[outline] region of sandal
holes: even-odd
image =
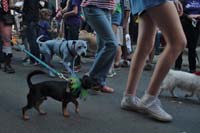
[[[114,89],[110,87],[106,86],[102,86],[102,88],[100,88],[101,92],[109,93],[113,93],[114,91]]]

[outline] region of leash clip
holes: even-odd
[[[66,78],[62,73],[58,73],[59,78],[63,79],[67,81],[68,81],[70,80]]]

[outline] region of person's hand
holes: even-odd
[[[56,18],[61,18],[62,16],[62,9],[60,8],[58,8],[56,12]]]
[[[189,19],[194,20],[192,19],[199,20],[200,18],[200,14],[198,15],[194,14],[196,15],[190,14],[192,15],[187,15]]]
[[[196,19],[200,19],[200,14],[195,14],[197,15],[193,15],[193,18]]]
[[[183,8],[182,4],[179,0],[175,0],[174,3],[175,6],[180,17],[181,16],[183,15]]]
[[[199,14],[196,18],[196,19],[200,20],[200,16]]]

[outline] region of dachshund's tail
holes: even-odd
[[[27,82],[30,89],[31,89],[33,85],[31,81],[31,78],[36,75],[41,74],[47,74],[43,71],[39,70],[36,70],[32,71],[32,72],[28,74],[27,78]]]
[[[40,35],[37,39],[36,42],[39,44],[43,44],[43,42],[39,40],[44,37],[44,35]]]

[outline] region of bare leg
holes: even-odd
[[[114,64],[117,65],[121,64],[120,63],[122,53],[121,46],[118,46],[117,50],[117,54],[116,55]]]
[[[159,95],[159,91],[161,84],[169,69],[185,46],[186,42],[185,36],[180,22],[178,14],[175,7],[172,2],[166,2],[158,6],[149,9],[140,16],[138,42],[136,50],[133,56],[132,62],[128,79],[127,88],[124,96],[121,103],[121,107],[125,109],[131,108],[136,109],[144,108],[145,112],[146,112],[154,118],[160,121],[170,121],[173,119],[171,115],[166,112],[160,105],[159,99],[156,97]],[[147,91],[140,101],[136,96],[136,89],[138,85],[144,66],[146,58],[150,53],[153,47],[154,42],[156,33],[156,25],[160,29],[166,39],[167,45],[159,59],[149,84]]]
[[[148,93],[151,95],[157,95],[159,90],[160,85],[165,76],[176,59],[185,46],[186,45],[186,41],[185,36],[180,23],[179,16],[174,12],[177,12],[174,6],[171,2],[166,2],[166,3],[156,7],[149,10],[140,17],[139,30],[138,42],[137,47],[132,60],[131,67],[128,80],[126,94],[129,94],[136,95],[136,90],[139,80],[141,76],[142,70],[144,66],[145,60],[147,56],[150,52],[153,47],[154,42],[156,33],[156,24],[158,27],[162,32],[167,42],[167,45],[160,58],[159,59],[149,85],[148,88]]]
[[[152,50],[148,56],[148,60],[147,58],[146,63],[144,69],[145,70],[149,71],[153,69],[153,61],[155,50],[155,45]]]
[[[141,18],[140,17],[139,30],[137,44],[137,46],[132,58],[130,70],[127,85],[126,94],[129,94],[136,95],[136,89],[138,84],[141,77],[142,72],[144,67],[145,62],[147,57],[151,51],[153,47],[156,33],[156,27],[148,15],[144,14],[143,14]]]
[[[152,64],[153,63],[153,59],[155,54],[155,46],[150,53],[149,55],[149,59],[147,61],[148,64]]]
[[[115,65],[119,65],[122,53],[121,48],[121,46],[118,46],[116,56],[114,62]],[[112,28],[114,33],[117,39],[117,36],[121,36],[117,34],[119,34],[118,29],[119,26],[115,25],[112,25]],[[120,44],[120,42],[121,44],[120,39],[116,40],[119,41],[116,43]]]
[[[148,93],[155,96],[158,94],[159,88],[161,84],[161,83],[178,56],[184,48],[186,45],[186,39],[181,25],[180,20],[175,7],[172,2],[166,2],[166,3],[154,8],[147,11],[147,15],[149,15],[155,24],[156,24],[163,34],[166,40],[167,44],[159,59],[154,72],[151,79],[148,89]]]

